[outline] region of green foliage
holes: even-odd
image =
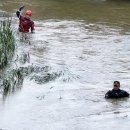
[[[12,29],[11,28],[11,21],[8,17],[8,20],[0,21],[0,69],[2,69],[7,65],[9,61],[12,57],[14,53],[15,47],[15,40]]]
[[[5,99],[8,94],[9,96],[9,94],[14,92],[18,89],[21,89],[21,87],[23,83],[23,74],[20,69],[15,69],[11,70],[9,73],[8,71],[8,75],[3,79],[2,83],[1,87],[2,85],[3,91],[3,98]]]
[[[2,81],[0,83],[1,88],[2,86],[2,91],[3,99],[5,100],[7,96],[8,96],[13,93],[22,88],[23,82],[25,77],[28,76],[30,77],[30,79],[35,81],[39,84],[42,84],[50,82],[58,78],[59,76],[60,78],[61,72],[50,72],[50,68],[47,66],[43,67],[35,66],[28,66],[26,67],[21,67],[7,71],[3,77],[1,77]]]

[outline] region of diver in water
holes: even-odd
[[[25,11],[25,16],[21,16],[21,12],[24,8],[24,6],[23,6],[21,7],[20,7],[18,11],[17,10],[16,14],[20,21],[19,24],[19,31],[24,33],[28,33],[29,31],[29,29],[31,29],[31,33],[35,32],[34,31],[34,22],[31,20],[32,12],[33,11],[29,10]]]
[[[113,85],[113,89],[108,91],[105,95],[105,98],[118,98],[129,97],[129,93],[128,93],[125,91],[120,89],[120,82],[118,81],[114,81]]]

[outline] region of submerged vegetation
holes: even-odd
[[[8,20],[0,21],[0,69],[6,68],[4,67],[6,66],[13,56],[15,48],[15,40],[12,29],[11,28],[11,21],[8,17]]]
[[[56,79],[61,76],[61,72],[52,72],[50,67],[46,66],[42,67],[36,66],[31,65],[31,66],[15,68],[16,69],[9,70],[6,72],[4,78],[3,76],[1,77],[2,81],[0,83],[1,88],[2,86],[1,92],[3,96],[3,100],[4,99],[9,95],[21,89],[23,84],[23,81],[25,77],[29,76],[29,79],[34,81],[39,84],[42,84],[47,83]]]
[[[4,77],[3,81],[1,87],[2,85],[3,91],[2,89],[3,93],[2,91],[3,95],[3,99],[4,98],[11,93],[15,92],[17,89],[20,89],[23,83],[23,75],[21,71],[19,70],[21,69],[14,69],[9,72],[6,72],[9,74],[5,77]]]

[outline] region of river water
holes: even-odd
[[[122,130],[126,130],[130,128],[129,124],[130,118],[130,99],[108,100],[104,99],[104,94],[112,88],[113,81],[118,80],[121,82],[121,87],[129,92],[130,92],[130,73],[129,75],[130,67],[130,44],[129,25],[130,19],[129,15],[130,9],[130,1],[126,0],[120,1],[122,0],[30,0],[5,0],[1,0],[0,3],[1,11],[9,12],[13,17],[13,24],[14,30],[17,30],[18,20],[15,16],[16,9],[23,3],[34,12],[33,19],[35,21],[36,29],[34,34],[28,34],[27,39],[26,40],[22,39],[20,34],[16,35],[17,39],[17,46],[14,58],[12,63],[11,68],[29,68],[32,66],[38,69],[25,77],[21,90],[14,93],[7,97],[7,98],[4,102],[0,98],[0,129],[5,130],[103,130],[101,129],[110,130],[117,129]],[[24,56],[26,56],[25,61]]]

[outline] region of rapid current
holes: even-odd
[[[130,93],[130,34],[128,24],[129,16],[117,16],[119,18],[125,17],[127,21],[121,21],[113,24],[112,17],[106,21],[101,19],[94,22],[93,16],[87,20],[83,17],[79,19],[79,16],[72,18],[67,17],[62,19],[58,12],[52,19],[46,14],[45,19],[41,19],[41,14],[38,20],[34,19],[36,25],[34,34],[28,34],[25,39],[17,32],[18,20],[13,14],[13,26],[15,31],[16,43],[17,44],[15,54],[12,63],[8,69],[17,68],[22,68],[30,72],[33,67],[33,71],[29,73],[25,77],[21,89],[8,96],[4,102],[0,97],[0,129],[5,130],[114,130],[112,129],[126,130],[130,129],[129,123],[130,121],[130,99],[111,100],[107,100],[103,97],[107,91],[112,89],[113,81],[118,80],[121,82],[121,88],[124,89]],[[2,11],[7,5],[11,11],[10,3],[12,3],[13,7],[20,3],[16,0],[1,2]],[[130,8],[130,2],[126,1],[123,6],[120,1],[117,5],[120,12],[125,5]],[[54,5],[54,0],[46,1],[42,2],[46,5],[41,11],[49,9],[51,1]],[[114,4],[110,1],[106,5],[106,10],[114,8]],[[96,2],[92,3],[88,0],[86,6],[90,3],[92,7],[96,6],[100,9]],[[41,6],[42,0],[39,0],[39,4],[35,4],[37,8]],[[68,1],[67,2],[61,1],[59,3],[62,7],[63,2],[70,5]],[[32,4],[37,3],[37,1],[33,0]],[[35,17],[37,12],[33,13]],[[25,0],[25,2],[29,2],[29,0]],[[102,0],[102,4],[106,3]],[[55,0],[58,4],[57,0]],[[79,0],[77,4],[78,6]],[[97,14],[99,16],[98,11]]]

